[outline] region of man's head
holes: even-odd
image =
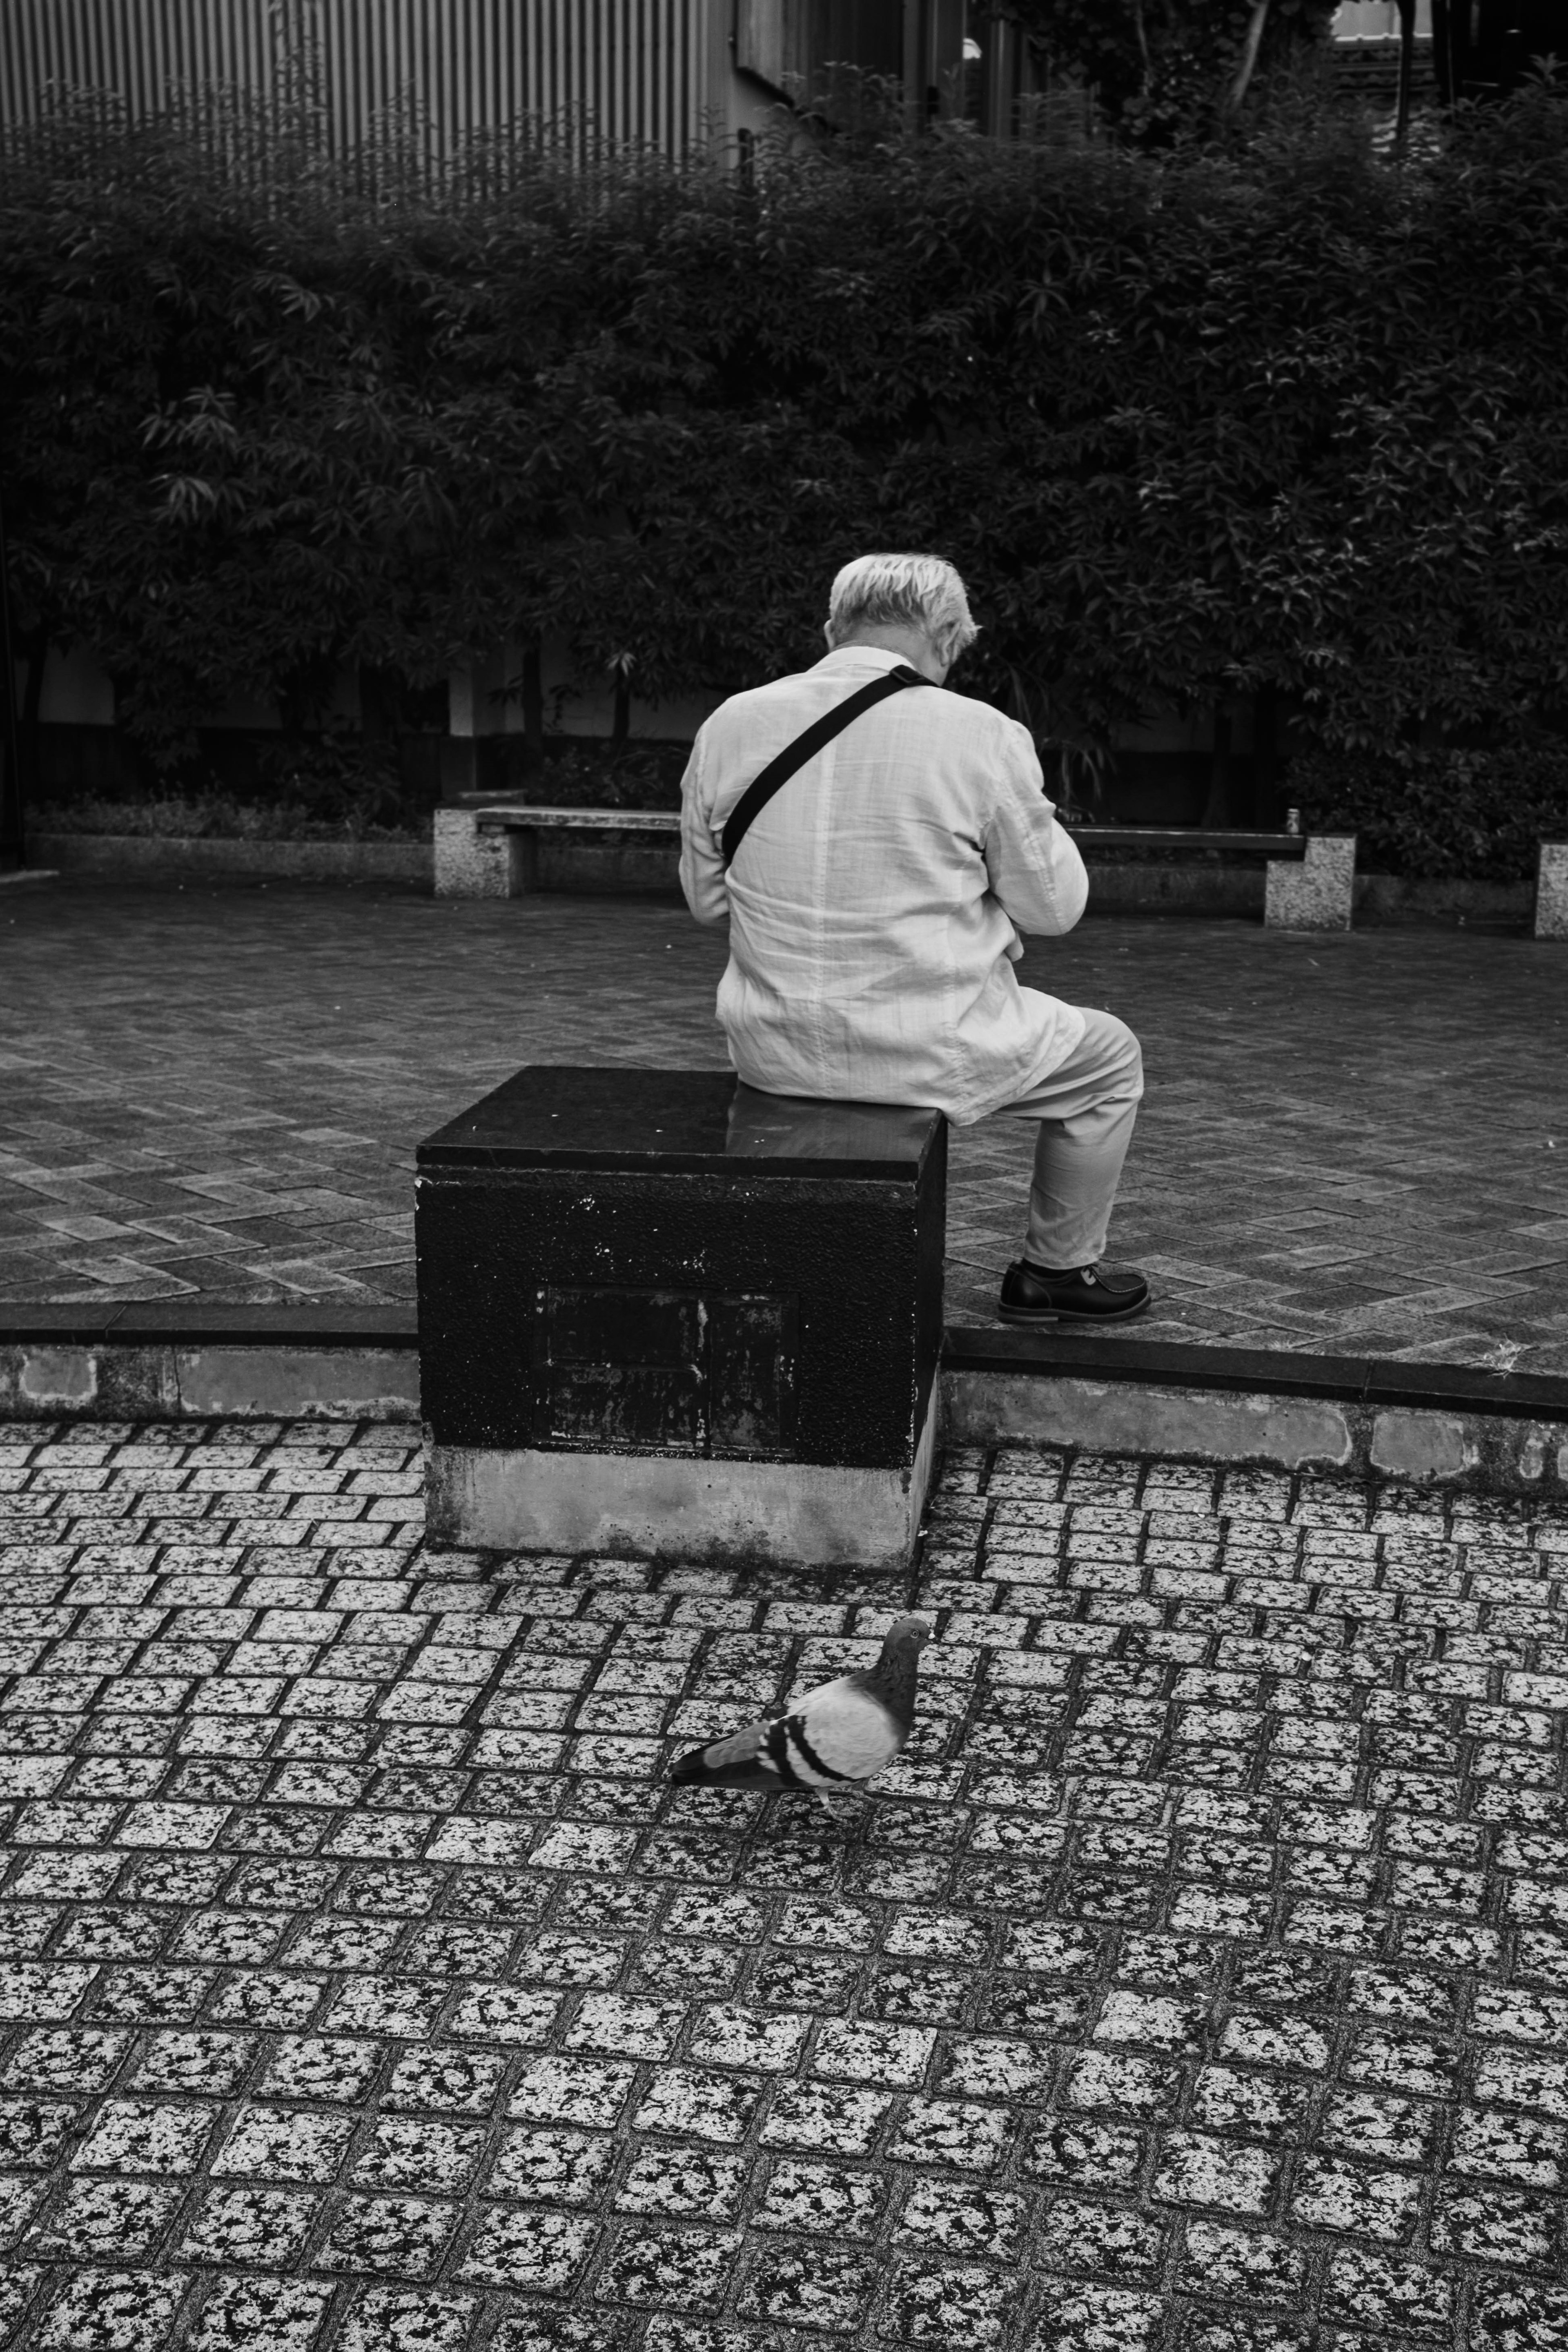
[[[958,656],[979,634],[971,617],[963,580],[953,566],[939,556],[879,552],[859,558],[842,568],[833,582],[825,634],[830,650],[850,644],[868,644],[898,652],[940,683]]]

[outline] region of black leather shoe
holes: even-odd
[[[1152,1295],[1146,1279],[1132,1270],[1111,1275],[1096,1265],[1047,1274],[1019,1260],[1009,1266],[1003,1281],[997,1311],[1001,1320],[1032,1324],[1068,1320],[1098,1323],[1131,1318],[1144,1312]]]

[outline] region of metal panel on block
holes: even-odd
[[[694,1291],[639,1289],[622,1286],[545,1286],[536,1294],[533,1323],[534,1444],[549,1446],[782,1457],[790,1452],[794,1434],[794,1300],[781,1297],[705,1297]]]

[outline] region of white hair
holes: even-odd
[[[938,556],[903,553],[879,553],[861,556],[840,569],[832,584],[826,635],[830,648],[840,646],[864,627],[909,627],[927,633],[942,659],[952,663],[979,634],[970,614],[964,584],[954,566]]]

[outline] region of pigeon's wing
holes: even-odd
[[[677,1783],[748,1789],[776,1788],[782,1783],[779,1769],[769,1751],[769,1739],[781,1727],[772,1719],[761,1719],[721,1739],[683,1752],[671,1765],[669,1778]]]
[[[816,1769],[806,1785],[821,1786],[845,1780],[865,1782],[890,1763],[904,1745],[907,1732],[875,1690],[868,1688],[862,1675],[851,1675],[808,1694],[795,1716],[785,1720],[794,1729],[794,1743]]]
[[[812,1691],[789,1716],[758,1721],[726,1738],[682,1754],[670,1768],[670,1779],[679,1783],[752,1789],[822,1789],[868,1780],[892,1759],[903,1744],[905,1733],[876,1695],[865,1689],[857,1676],[847,1676]]]

